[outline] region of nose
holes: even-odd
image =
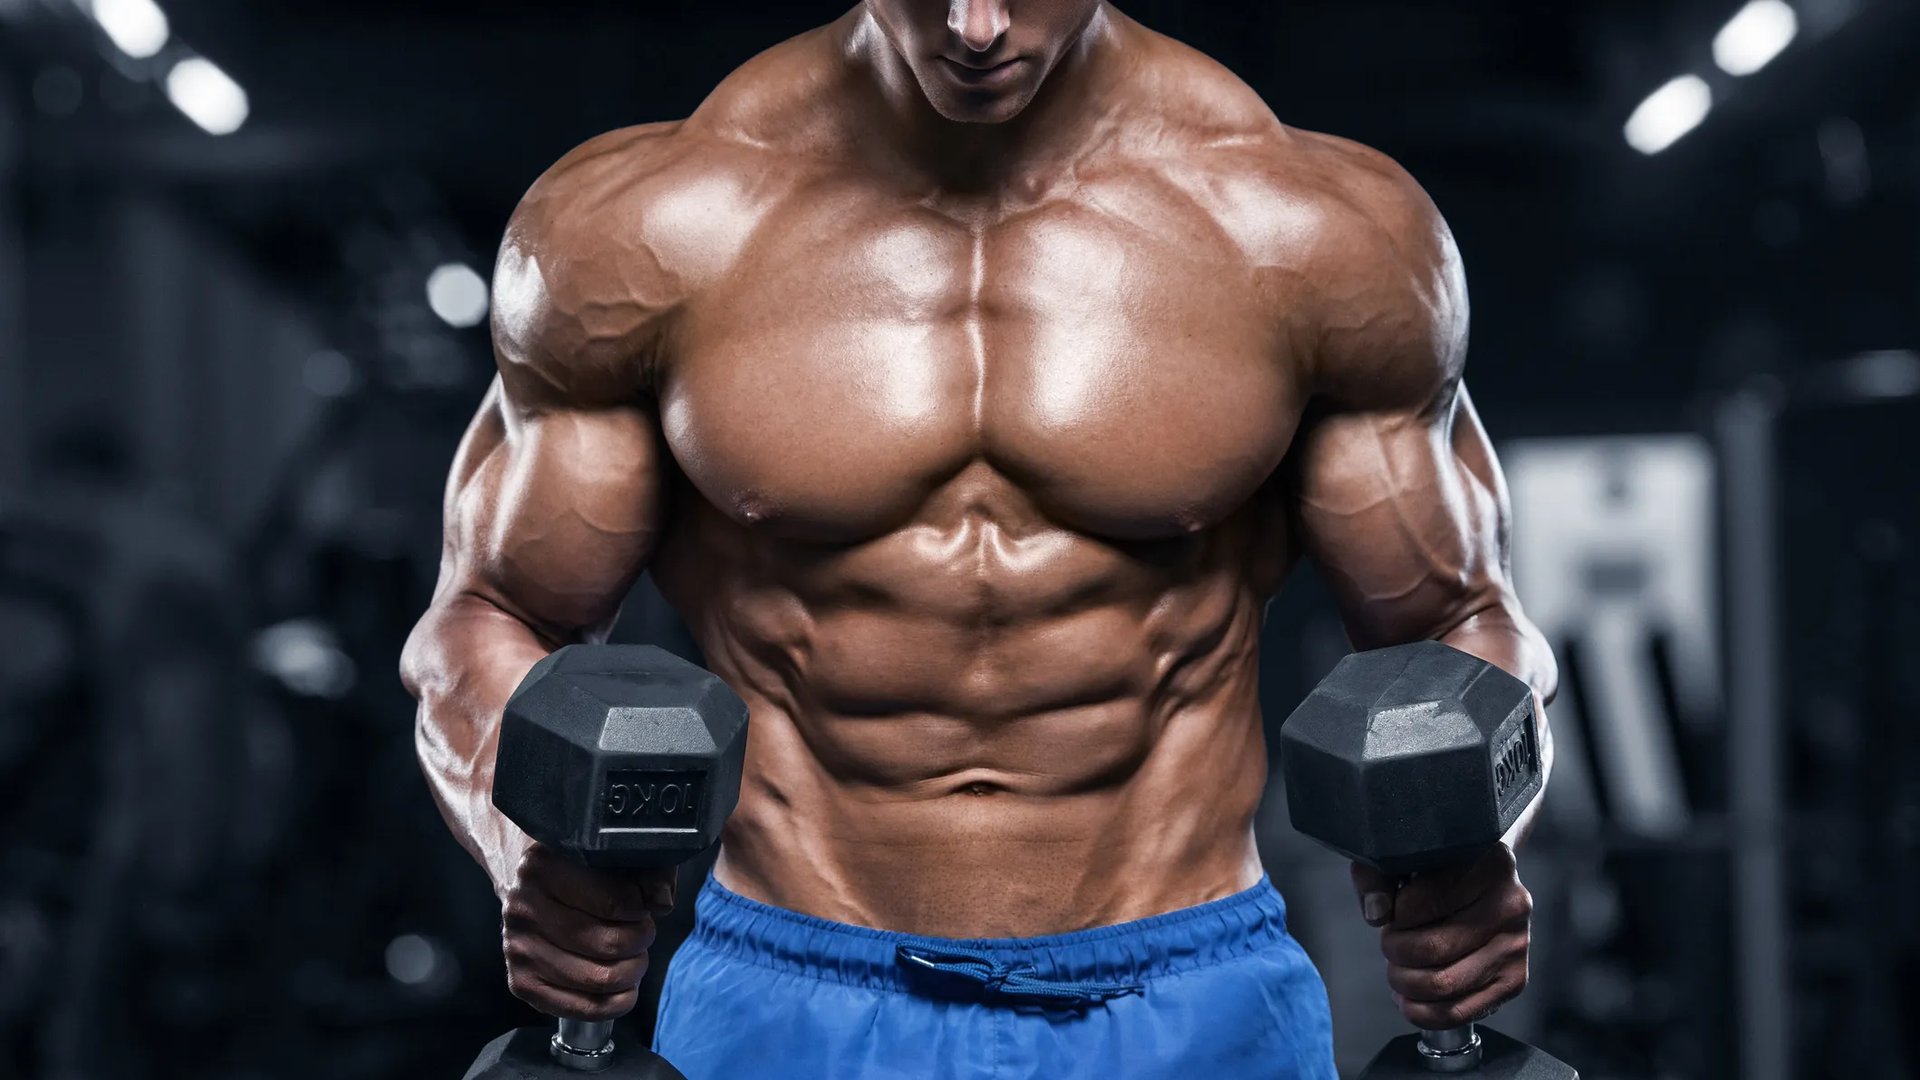
[[[1010,0],[950,0],[947,28],[965,43],[968,49],[976,53],[988,52],[1010,26]]]

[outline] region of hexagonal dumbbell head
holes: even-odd
[[[535,839],[591,866],[606,868],[658,867],[686,862],[715,842],[738,797],[748,715],[745,703],[715,675],[657,647],[573,644],[537,662],[510,698],[502,723],[493,792],[493,804]]]
[[[1280,743],[1290,816],[1296,829],[1347,856],[1400,876],[1474,858],[1504,835],[1539,792],[1543,782],[1532,693],[1524,682],[1487,662],[1437,642],[1427,641],[1347,655],[1282,725]]]

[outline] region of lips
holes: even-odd
[[[964,85],[971,87],[988,88],[1003,84],[1015,77],[1022,62],[1018,57],[993,65],[983,66],[959,62],[945,56],[940,56],[943,66],[952,78]]]

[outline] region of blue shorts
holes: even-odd
[[[892,933],[822,920],[743,898],[709,879],[696,901],[696,928],[671,961],[661,998],[654,1048],[691,1080],[786,1078],[1169,1078],[1304,1078],[1334,1080],[1330,1013],[1323,983],[1306,954],[1286,930],[1284,901],[1264,877],[1256,887],[1231,897],[1133,922],[1040,938],[957,940]]]

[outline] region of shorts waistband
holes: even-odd
[[[978,966],[979,971],[960,973],[1005,994],[1000,984],[1011,981],[1016,994],[1020,985],[1061,984],[1074,988],[1092,986],[1116,993],[1136,991],[1146,981],[1247,956],[1286,938],[1284,901],[1265,875],[1254,887],[1218,900],[1138,920],[1055,935],[1026,938],[952,939],[900,933],[839,923],[772,906],[734,893],[709,876],[697,898],[693,942],[735,959],[832,982],[912,993],[927,993],[926,968],[947,972]]]

